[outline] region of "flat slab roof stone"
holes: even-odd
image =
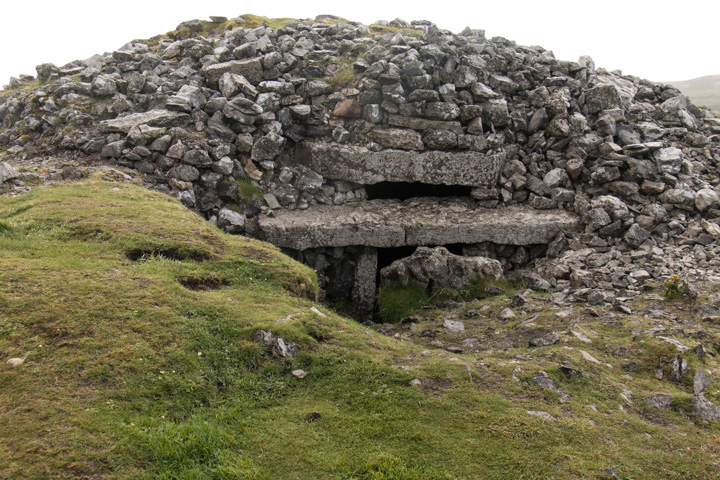
[[[273,217],[263,216],[259,219],[259,228],[263,239],[278,246],[302,251],[309,248],[360,245],[381,248],[405,246],[429,246],[455,244],[473,244],[487,241],[503,245],[523,245],[546,244],[552,241],[559,232],[576,231],[580,225],[579,219],[573,214],[558,210],[539,210],[517,207],[489,209],[480,207],[475,199],[455,197],[444,198],[424,197],[404,201],[392,200],[374,200],[334,206],[316,206],[306,210],[276,211]]]
[[[504,163],[506,155],[504,151],[484,153],[471,151],[434,151],[418,152],[390,149],[375,152],[361,146],[342,145],[307,141],[298,145],[295,158],[297,162],[313,170],[324,177],[335,180],[343,180],[365,185],[383,182],[418,182],[438,185],[442,184],[480,187],[495,185]]]

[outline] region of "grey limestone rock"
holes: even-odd
[[[251,58],[253,59],[233,60],[228,62],[212,64],[203,68],[202,72],[210,86],[217,86],[220,79],[225,73],[230,73],[240,75],[252,84],[257,84],[263,80],[263,67],[260,58]]]
[[[350,181],[361,184],[372,184],[385,181],[404,182],[421,182],[437,184],[480,186],[494,185],[504,162],[504,152],[494,153],[437,151],[417,153],[391,149],[378,152],[373,152],[364,147],[354,146],[342,146],[319,142],[302,142],[296,152],[296,159],[299,163],[308,167],[328,178]]]
[[[646,240],[650,237],[650,232],[643,228],[636,223],[631,226],[623,237],[626,242],[630,245],[637,248]]]
[[[553,391],[557,393],[559,397],[561,403],[565,403],[569,398],[565,391],[556,384],[545,371],[539,371],[541,372],[534,373],[530,381],[530,383],[544,389]]]
[[[95,95],[103,97],[107,97],[112,96],[117,93],[118,89],[116,82],[112,75],[100,75],[93,80],[91,88],[91,92]]]
[[[585,92],[585,100],[589,113],[596,113],[605,110],[619,107],[621,104],[620,94],[617,88],[613,85],[605,84],[601,84]]]
[[[713,403],[706,399],[702,393],[694,395],[692,400],[693,414],[696,419],[706,421],[720,421],[720,409]]]
[[[190,113],[194,109],[201,108],[206,104],[207,100],[201,89],[198,87],[190,85],[184,85],[178,92],[177,94],[168,98],[165,105],[168,110],[175,110]]]
[[[186,164],[182,164],[174,167],[169,170],[167,176],[170,178],[174,178],[182,181],[189,182],[197,181],[200,177],[200,173],[194,166]]]
[[[219,227],[229,233],[243,233],[245,226],[245,216],[242,214],[226,208],[221,208],[218,213],[217,223]]]
[[[289,342],[281,337],[275,335],[271,332],[262,330],[259,330],[256,335],[256,338],[263,344],[269,347],[273,356],[284,358],[295,358],[299,352],[300,348],[300,345],[294,342]]]
[[[645,401],[647,408],[654,409],[668,409],[672,408],[673,395],[661,393],[659,393],[648,397],[647,397]]]
[[[699,367],[695,374],[693,383],[694,389],[694,394],[697,395],[703,394],[707,388],[711,385],[710,381],[703,371]]]
[[[472,244],[487,241],[503,245],[523,245],[546,244],[553,240],[558,233],[577,230],[580,224],[576,217],[566,212],[549,210],[540,212],[525,208],[509,208],[487,209],[478,206],[474,200],[461,198],[451,199],[418,198],[400,202],[385,200],[374,200],[337,206],[318,206],[302,211],[277,211],[274,217],[262,217],[258,224],[264,240],[279,246],[301,250],[320,247],[360,245],[383,248],[411,245],[415,246],[424,245]]]
[[[424,146],[421,135],[415,131],[410,129],[402,129],[390,128],[388,129],[376,129],[369,133],[369,137],[384,147],[389,148],[420,151],[424,149]]]
[[[99,131],[106,133],[122,133],[127,134],[131,128],[141,125],[146,125],[152,127],[162,127],[166,128],[186,126],[190,120],[190,116],[185,113],[171,111],[163,109],[156,109],[140,113],[135,113],[111,120],[105,120],[99,123]]]
[[[717,194],[713,189],[706,188],[700,190],[696,193],[695,200],[695,206],[699,212],[705,212],[710,209],[717,209],[720,205],[720,199]]]
[[[257,89],[242,75],[227,72],[222,74],[218,81],[218,87],[223,96],[230,99],[241,93],[250,97],[254,98],[258,93]]]
[[[530,342],[530,346],[540,347],[543,346],[549,346],[554,344],[559,341],[559,335],[553,331],[532,339]]]
[[[667,148],[663,148],[656,150],[653,154],[657,167],[660,172],[668,173],[674,175],[678,174],[682,165],[683,155],[681,150],[675,147],[669,147]]]
[[[18,171],[12,166],[7,162],[0,162],[0,184],[1,184],[19,177],[20,175]]]
[[[286,142],[285,138],[275,133],[270,132],[253,144],[251,152],[251,158],[256,161],[271,160],[281,153]]]
[[[405,285],[412,283],[419,285],[425,289],[431,289],[443,286],[449,286],[460,289],[469,286],[471,282],[479,278],[490,277],[497,279],[503,277],[502,268],[499,261],[483,257],[468,257],[451,254],[445,247],[418,247],[416,251],[409,257],[394,262],[389,266],[382,269],[380,273],[381,279],[381,284],[396,282]]]

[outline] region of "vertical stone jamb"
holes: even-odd
[[[377,249],[373,247],[364,247],[357,257],[355,272],[354,284],[351,296],[357,311],[362,318],[371,318],[373,313],[376,289],[376,284],[378,261]]]

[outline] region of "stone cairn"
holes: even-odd
[[[454,253],[496,259],[506,273],[540,288],[557,288],[590,303],[621,302],[639,293],[648,280],[661,281],[676,273],[689,281],[710,280],[718,273],[720,121],[710,110],[694,106],[676,88],[597,68],[589,57],[563,62],[542,47],[527,47],[468,28],[456,35],[425,21],[381,22],[368,26],[327,16],[293,21],[275,29],[268,26],[244,27],[245,18],[216,25],[195,20],[183,23],[169,36],[129,43],[117,51],[59,67],[48,63],[37,67],[37,78],[22,76],[0,94],[0,152],[4,152],[4,188],[23,189],[22,176],[11,165],[31,158],[54,156],[79,160],[78,166],[104,162],[134,170],[148,187],[174,196],[227,231],[269,240],[316,269],[329,297],[353,300],[361,311],[371,311],[383,250],[422,246],[453,246]]]

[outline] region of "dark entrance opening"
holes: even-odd
[[[434,185],[421,183],[395,182],[380,182],[380,183],[364,186],[369,200],[378,199],[394,199],[405,200],[417,197],[440,197],[463,196],[470,196],[472,186],[442,185]]]

